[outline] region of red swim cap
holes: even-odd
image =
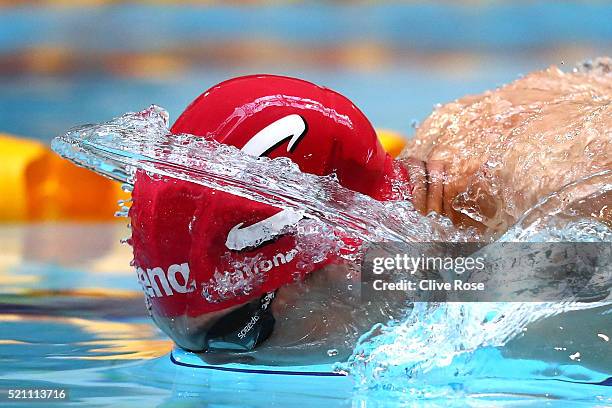
[[[331,259],[304,265],[303,255],[296,248],[296,236],[288,232],[262,242],[263,234],[296,224],[300,217],[295,213],[181,180],[168,178],[152,178],[143,172],[138,172],[135,181],[131,215],[134,259],[139,278],[154,314],[167,317],[186,315],[192,317],[247,302],[320,268]],[[378,141],[375,131],[363,113],[345,97],[333,91],[299,79],[268,75],[257,75],[237,78],[218,84],[202,94],[183,112],[171,129],[174,134],[184,133],[212,137],[219,142],[232,145],[254,156],[289,157],[302,171],[318,175],[335,173],[343,186],[381,200],[397,198],[392,186],[398,179],[407,184],[407,172],[393,163]]]

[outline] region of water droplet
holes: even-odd
[[[130,184],[124,183],[121,185],[121,189],[125,192],[132,192],[133,190],[133,186]]]

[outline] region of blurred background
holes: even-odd
[[[119,193],[116,187],[57,158],[44,146],[55,136],[76,125],[107,120],[118,115],[156,104],[168,109],[172,121],[197,96],[212,85],[230,77],[255,73],[273,73],[300,77],[330,87],[348,96],[365,112],[377,129],[390,129],[408,138],[416,125],[430,113],[433,106],[470,93],[478,93],[510,81],[527,72],[554,64],[566,69],[583,60],[612,53],[612,3],[601,1],[487,1],[393,2],[347,1],[317,2],[214,1],[200,2],[93,0],[82,1],[60,0],[14,1],[0,0],[0,178],[5,186],[0,203],[0,220],[104,219],[112,216]],[[79,200],[71,199],[79,192]]]
[[[433,105],[498,86],[528,72],[555,64],[569,70],[576,62],[612,53],[612,4],[602,1],[492,1],[390,2],[356,1],[310,2],[213,1],[180,3],[171,1],[68,0],[0,1],[0,223],[0,310],[0,387],[48,385],[51,377],[57,386],[69,386],[73,397],[90,401],[123,394],[122,407],[133,395],[159,402],[171,397],[173,378],[151,385],[157,375],[148,364],[128,369],[118,364],[165,355],[172,345],[148,320],[136,278],[130,266],[131,249],[118,241],[129,234],[125,219],[110,224],[119,198],[126,198],[118,185],[60,159],[48,149],[49,140],[76,125],[107,120],[128,111],[137,111],[156,103],[169,111],[172,121],[199,93],[227,78],[250,73],[273,73],[300,77],[337,90],[352,99],[379,129],[389,129],[409,138],[417,124],[431,112]]]
[[[356,102],[377,127],[392,128],[410,136],[412,120],[422,120],[436,103],[444,103],[467,93],[476,93],[515,79],[520,74],[553,64],[571,66],[584,59],[612,53],[612,3],[603,1],[496,1],[390,2],[348,1],[314,2],[214,1],[200,2],[91,0],[81,1],[0,1],[0,130],[47,141],[73,125],[104,120],[128,111],[140,110],[153,103],[165,107],[175,119],[191,100],[213,84],[230,77],[250,73],[274,73],[301,77],[334,88]]]
[[[50,140],[75,125],[103,121],[130,111],[136,111],[157,103],[168,110],[173,121],[195,97],[211,86],[230,77],[255,73],[273,73],[300,77],[337,90],[352,99],[372,121],[387,148],[398,149],[436,104],[447,102],[466,94],[477,93],[504,84],[527,72],[553,65],[570,70],[577,62],[612,53],[612,3],[601,1],[501,1],[379,2],[357,1],[310,2],[219,1],[199,2],[94,0],[80,1],[62,0],[14,1],[0,0],[0,222],[47,221],[112,221],[119,199],[129,199],[119,185],[61,159],[47,148]],[[67,258],[60,248],[82,244],[72,256],[94,259],[86,250],[96,246],[85,240],[57,240],[58,235],[39,228],[37,238],[28,238],[24,257],[47,259]],[[18,238],[19,234],[5,232],[4,237]],[[4,238],[4,253],[11,253]],[[103,236],[94,231],[90,237]]]

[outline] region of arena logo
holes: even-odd
[[[189,282],[190,269],[187,263],[181,264],[174,264],[169,267],[167,272],[159,267],[144,269],[140,267],[136,269],[138,277],[144,292],[150,297],[156,297],[171,296],[175,293],[188,293],[195,290],[195,281]]]
[[[207,282],[202,284],[202,296],[208,301],[212,303],[225,300],[238,295],[246,295],[249,293],[265,279],[264,275],[276,268],[280,267],[293,261],[298,253],[297,249],[293,248],[285,253],[281,252],[275,254],[269,259],[258,256],[233,263],[230,268],[215,271],[211,279]]]
[[[249,258],[232,264],[233,270],[226,270],[222,273],[215,271],[213,277],[218,283],[227,281],[228,280],[246,280],[258,277],[263,273],[267,273],[273,269],[289,263],[294,259],[298,252],[297,249],[294,248],[285,253],[280,252],[272,256],[272,259],[263,259],[258,256],[253,258]]]
[[[263,259],[256,257],[249,260],[251,261],[244,260],[235,264],[236,268],[236,271],[241,271],[247,276],[253,276],[263,272],[266,273],[273,269],[291,262],[299,252],[294,248],[285,253],[281,252],[274,254],[271,259]],[[225,271],[226,275],[231,272]]]

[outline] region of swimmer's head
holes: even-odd
[[[299,213],[285,210],[181,180],[167,177],[152,177],[139,171],[136,175],[131,209],[134,262],[153,317],[163,330],[182,347],[197,351],[215,348],[248,350],[265,340],[275,323],[268,306],[277,289],[304,277],[334,260],[333,254],[317,262],[310,261],[297,249],[297,236],[290,232],[302,218]],[[185,133],[212,138],[219,142],[234,146],[253,156],[289,157],[302,171],[318,175],[335,174],[343,186],[379,199],[395,198],[393,187],[399,179],[407,181],[406,171],[395,165],[378,141],[375,131],[365,115],[349,100],[336,92],[299,79],[267,75],[258,75],[233,79],[217,85],[200,95],[181,115],[171,129],[174,134]]]

